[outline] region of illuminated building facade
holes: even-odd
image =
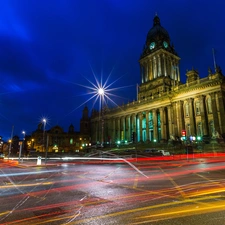
[[[28,145],[28,151],[41,152],[45,152],[47,147],[47,152],[52,152],[57,153],[66,152],[64,153],[71,152],[81,152],[87,147],[90,145],[90,132],[89,125],[88,110],[86,106],[83,111],[83,115],[81,120],[80,121],[80,132],[78,132],[74,130],[74,126],[71,124],[68,129],[68,132],[65,132],[62,127],[58,126],[58,125],[51,128],[45,131],[44,131],[43,127],[43,123],[39,124],[37,129],[33,132],[29,142]]]
[[[219,67],[216,67],[214,73],[209,68],[208,75],[204,78],[200,78],[197,70],[191,70],[186,72],[186,83],[182,84],[180,80],[179,57],[171,43],[168,32],[161,26],[159,17],[156,15],[153,21],[153,26],[148,32],[144,48],[139,61],[140,67],[140,82],[137,101],[115,108],[104,110],[104,116],[99,116],[99,112],[93,111],[91,117],[91,136],[92,142],[100,142],[104,138],[104,142],[131,141],[134,139],[139,142],[153,141],[158,142],[163,142],[181,136],[182,130],[185,130],[187,137],[194,136],[205,136],[203,135],[213,136],[225,133],[225,79]]]

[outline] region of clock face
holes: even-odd
[[[155,48],[155,42],[152,42],[149,47],[150,49],[151,50]]]
[[[168,43],[165,41],[164,40],[163,44],[166,49],[168,47]]]

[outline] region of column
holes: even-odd
[[[178,80],[180,83],[180,75],[179,64],[177,64],[177,68],[178,76]]]
[[[142,113],[138,113],[139,123],[139,133],[140,131],[139,135],[140,139],[139,141],[143,141],[142,132],[142,122],[143,114]]]
[[[213,94],[209,94],[211,95],[212,103],[212,110],[214,126],[214,131],[220,132],[219,126],[218,111],[218,106],[216,102],[217,102],[217,98],[216,93],[211,93]]]
[[[194,106],[193,104],[194,100],[195,99],[191,98],[187,101],[189,102],[189,107],[190,123],[191,135],[195,135],[196,133],[195,117],[194,110]]]
[[[206,107],[205,100],[205,96],[201,95],[200,97],[199,95],[200,105],[200,109],[201,117],[202,127],[203,135],[208,135],[208,124],[207,120]]]
[[[171,69],[170,67],[171,73],[171,78],[174,79],[173,66],[173,64],[171,60],[170,63]]]
[[[174,136],[180,136],[180,134],[178,134],[177,119],[177,109],[176,111],[177,107],[177,103],[175,101],[172,105],[172,121],[173,127],[172,125],[173,129],[173,132]]]
[[[117,128],[117,134],[116,141],[120,140],[120,135],[121,131],[120,124],[120,118],[119,116],[116,120]]]
[[[172,125],[172,119],[171,106],[167,106],[168,116],[168,122],[169,134],[169,138],[170,140],[170,136],[175,134],[173,134]]]
[[[161,76],[162,75],[161,66],[161,59],[160,55],[157,57],[158,61],[157,59],[158,63],[158,76]]]
[[[154,70],[153,59],[152,57],[150,63],[151,61],[151,80],[155,79],[154,78]]]
[[[141,83],[143,83],[143,65],[140,64],[140,71],[141,79]]]
[[[149,111],[146,111],[146,141],[147,141],[151,140],[149,138]]]
[[[129,141],[131,140],[130,127],[130,116],[129,114],[126,118],[126,140]]]
[[[149,63],[149,69],[148,80],[152,80],[152,61],[150,58]]]
[[[126,136],[125,131],[125,117],[123,117],[125,116],[121,117],[121,141],[124,141],[125,139],[125,134]]]
[[[167,66],[166,61],[165,54],[163,54],[163,58],[164,66],[164,75],[167,76]]]
[[[221,92],[218,92],[217,96],[218,100],[218,110],[220,125],[220,130],[221,134],[225,133],[225,123],[224,114],[225,116],[224,104],[223,97]]]
[[[156,109],[154,109],[152,110],[153,114],[153,130],[154,134],[153,132],[154,139],[158,141],[158,129],[157,120],[157,116]]]
[[[154,59],[153,63],[154,77],[155,78],[157,78],[157,71],[156,58],[154,56],[153,61]]]
[[[160,109],[160,115],[161,129],[161,139],[165,139],[165,132],[164,121],[165,123],[164,118],[164,109],[162,106]]]
[[[137,132],[136,119],[136,114],[133,114],[132,117],[132,132],[135,132],[136,137],[137,136]]]
[[[146,69],[145,78],[145,82],[149,81],[148,80],[149,67],[147,63],[146,64]]]
[[[177,104],[177,122],[178,132],[181,133],[181,130],[185,129],[184,119],[183,106],[183,101],[178,101]]]

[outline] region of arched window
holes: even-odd
[[[196,111],[196,115],[200,115],[201,111],[200,113],[200,101],[198,99],[195,104]]]
[[[210,95],[207,99],[207,103],[208,113],[212,113],[212,101]]]

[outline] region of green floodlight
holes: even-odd
[[[200,141],[201,139],[201,137],[199,136],[197,136],[197,140]]]

